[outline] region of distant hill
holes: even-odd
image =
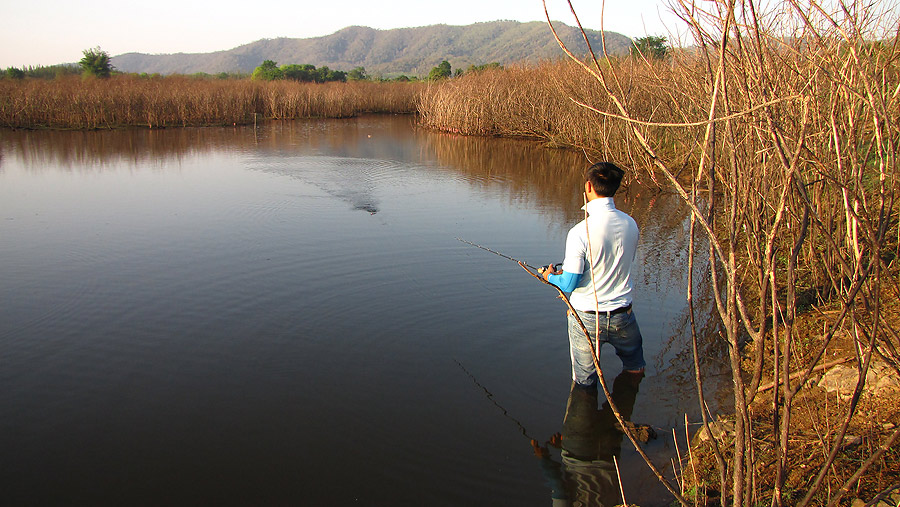
[[[494,21],[462,26],[439,25],[383,30],[357,26],[348,27],[327,36],[301,39],[293,38],[264,39],[228,50],[208,53],[184,53],[153,55],[137,53],[128,53],[112,57],[112,63],[117,69],[125,72],[170,74],[175,73],[191,74],[201,72],[213,74],[223,72],[250,72],[265,60],[273,60],[280,64],[309,64],[347,71],[362,66],[371,75],[395,76],[400,74],[424,76],[444,59],[455,69],[495,62],[503,64],[557,58],[563,55],[545,22]],[[587,54],[586,46],[575,28],[559,23],[554,23],[560,36],[576,54]],[[606,31],[606,38],[609,54],[626,54],[632,41],[624,35]],[[601,31],[585,30],[595,51],[602,51]]]

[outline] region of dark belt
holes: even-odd
[[[622,307],[609,311],[602,311],[598,312],[596,311],[586,311],[583,313],[594,314],[608,314],[613,315],[627,312],[631,310],[632,306],[630,303],[629,305]]]

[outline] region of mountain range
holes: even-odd
[[[353,25],[323,37],[263,39],[228,50],[205,53],[150,54],[128,53],[112,57],[111,62],[119,71],[141,73],[180,74],[236,72],[249,73],[265,60],[272,60],[279,64],[309,64],[347,71],[363,66],[370,76],[392,77],[403,74],[423,77],[443,60],[447,60],[453,69],[465,69],[469,66],[493,63],[507,64],[560,58],[563,54],[545,22],[492,21],[459,26],[441,24],[421,27],[382,30]],[[587,54],[587,48],[578,29],[555,21],[554,26],[561,38],[577,56]],[[608,52],[612,54],[627,53],[632,41],[622,34],[606,31],[605,36]],[[600,30],[585,30],[595,52],[602,52],[602,38]]]

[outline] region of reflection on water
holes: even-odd
[[[623,504],[614,458],[621,459],[621,448],[624,436],[608,403],[604,400],[602,408],[598,409],[598,388],[586,389],[573,383],[567,401],[561,434],[554,435],[543,447],[535,446],[535,453],[541,460],[540,465],[547,484],[551,491],[552,505],[557,506],[587,506],[608,507]],[[613,381],[611,395],[624,420],[630,421],[641,381],[643,376],[622,371]],[[560,447],[560,461],[555,460],[547,446]]]
[[[306,122],[272,122],[258,129],[252,127],[214,128],[144,129],[85,131],[4,131],[2,148],[7,155],[15,155],[30,171],[55,170],[97,170],[117,168],[123,164],[136,165],[147,162],[172,163],[197,154],[226,152],[233,153],[261,152],[272,154],[329,154],[337,157],[383,159],[406,159],[419,148],[410,136],[410,129],[415,120],[412,116],[398,116],[387,122],[378,119],[326,120]]]
[[[0,466],[8,502],[112,504],[231,503],[412,505],[459,504],[546,505],[548,492],[522,428],[544,436],[559,431],[561,404],[571,385],[564,309],[555,294],[508,261],[456,241],[459,236],[537,265],[561,261],[567,229],[581,218],[580,175],[587,162],[580,154],[519,141],[460,137],[416,129],[414,117],[383,117],[267,123],[259,127],[81,132],[0,131],[0,347],[3,351],[0,387]],[[679,199],[631,179],[616,197],[616,206],[634,216],[642,231],[637,260],[635,308],[644,336],[649,375],[640,384],[642,396],[629,405],[627,385],[614,384],[620,407],[633,406],[634,419],[665,431],[696,415],[684,275],[689,218]],[[582,480],[570,480],[617,453],[628,500],[647,507],[669,502],[637,454],[609,425],[601,400],[571,396],[563,429],[561,476],[571,484],[600,484],[606,465]],[[723,350],[706,312],[700,312],[702,364],[711,394],[725,392],[729,377],[716,377]],[[665,438],[645,445],[657,463],[668,463],[675,450]],[[697,261],[695,298],[709,297],[705,266]],[[619,360],[610,353],[600,360],[607,373],[619,371]],[[606,451],[579,465],[588,448]],[[473,389],[467,372],[485,387]]]
[[[514,140],[450,135],[428,135],[425,145],[433,151],[442,164],[454,168],[467,176],[472,184],[500,188],[507,194],[510,201],[523,202],[542,208],[562,209],[566,218],[574,217],[580,210],[579,196],[573,192],[581,186],[581,172],[585,164],[584,157],[573,151],[543,148],[536,144]]]

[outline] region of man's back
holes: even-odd
[[[587,227],[584,220],[570,230],[567,239],[567,253],[562,270],[582,273],[578,283],[569,300],[575,308],[582,311],[598,310],[602,311],[613,310],[630,304],[633,285],[631,273],[639,235],[638,228],[633,218],[621,211],[615,209],[612,198],[598,198],[589,202],[586,208],[588,212]],[[596,300],[592,289],[596,290]],[[588,256],[588,244],[591,251]]]

